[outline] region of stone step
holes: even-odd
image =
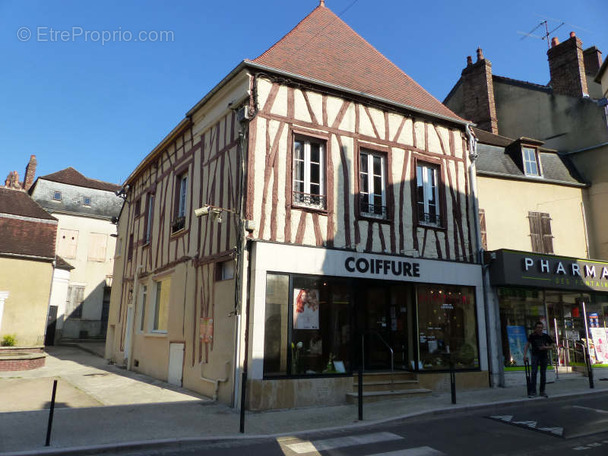
[[[388,391],[417,388],[419,382],[416,380],[373,381],[366,381],[364,378],[363,385],[363,389],[368,392],[375,391]],[[355,379],[353,386],[353,391],[356,392],[358,391],[358,381]]]
[[[388,371],[380,371],[376,372],[366,372],[363,374],[364,382],[369,381],[377,382],[376,381],[417,380],[417,374],[412,372],[404,371],[396,371],[392,372]],[[355,384],[358,380],[358,374],[354,374],[353,377]]]
[[[377,391],[363,392],[363,402],[366,403],[388,400],[399,398],[407,398],[425,396],[431,394],[431,390],[423,388],[411,388],[413,389],[408,389],[392,391]],[[353,404],[358,402],[358,393],[347,393],[346,396],[347,403]]]

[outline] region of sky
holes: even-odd
[[[319,0],[110,0],[98,1],[66,0],[0,0],[0,185],[10,171],[18,171],[21,178],[32,153],[38,158],[37,176],[47,175],[71,166],[90,178],[121,184],[149,152],[183,119],[187,111],[244,59],[254,59],[279,40],[319,4]],[[530,36],[524,35],[546,20],[550,31],[563,42],[574,30],[585,48],[595,45],[608,56],[608,0],[513,0],[506,2],[483,0],[445,0],[423,1],[395,0],[326,0],[326,5],[371,44],[441,102],[458,80],[468,55],[474,56],[480,46],[496,75],[547,85],[549,74],[543,25]]]

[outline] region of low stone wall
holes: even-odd
[[[0,347],[0,371],[19,371],[36,369],[45,366],[46,355],[44,352],[44,347]]]

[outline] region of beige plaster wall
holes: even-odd
[[[0,339],[5,335],[15,335],[19,346],[30,346],[43,345],[53,270],[52,263],[15,259],[4,258],[0,257],[0,291],[8,291],[10,296],[5,300],[0,329]]]
[[[587,257],[582,206],[582,189],[538,182],[527,182],[478,176],[478,186],[479,208],[485,210],[488,250],[494,250],[504,248],[526,251],[531,251],[530,230],[528,212],[539,212],[550,213],[551,219],[554,254],[582,258]]]

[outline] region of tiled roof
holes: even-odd
[[[431,95],[354,31],[327,7],[320,5],[277,43],[253,61],[256,64],[327,83],[366,95],[377,97],[461,122],[464,121]]]
[[[4,188],[0,188],[0,214],[6,214],[48,220],[57,220],[52,216],[30,197],[26,191]]]
[[[122,188],[118,185],[93,179],[87,178],[72,167],[69,167],[65,169],[51,174],[39,177],[40,179],[77,186],[113,192]]]
[[[52,260],[55,255],[55,241],[57,226],[56,219],[50,215],[35,202],[30,197],[25,191],[0,188],[0,255],[11,255],[34,257],[48,261]]]

